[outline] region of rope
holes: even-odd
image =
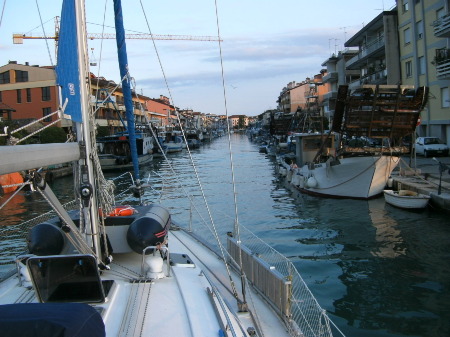
[[[365,169],[355,176],[352,177],[347,180],[335,185],[327,187],[328,188],[322,188],[318,187],[314,188],[320,190],[318,189],[324,190],[337,187],[338,186],[345,184],[352,180],[353,180],[361,175],[374,166],[381,158],[381,157],[377,159],[377,161],[373,163]],[[311,171],[307,172],[312,175],[309,176],[313,176],[313,174],[311,174]]]
[[[420,175],[414,170],[414,177],[430,184],[437,186],[439,186],[440,185],[432,181],[426,179]],[[401,159],[401,163],[405,165],[408,168],[412,170],[414,169],[408,165],[405,161],[404,159],[400,158]],[[446,190],[450,190],[444,186],[441,185],[441,189],[442,188]]]

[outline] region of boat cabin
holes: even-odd
[[[307,163],[315,162],[316,155],[322,147],[322,156],[331,157],[329,156],[336,157],[336,151],[334,143],[334,137],[332,134],[331,136],[324,134],[296,133],[291,136],[295,139],[296,151],[296,164],[301,167]],[[321,143],[325,142],[325,144]]]

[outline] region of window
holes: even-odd
[[[409,9],[409,3],[408,5],[409,0],[402,0],[402,9],[403,13],[407,12]]]
[[[42,101],[49,101],[51,100],[50,87],[42,87]]]
[[[2,102],[2,92],[0,90],[0,102]]]
[[[22,101],[22,94],[21,89],[17,89],[17,103],[21,103]]]
[[[5,84],[10,83],[10,75],[9,71],[5,71],[7,72],[0,73],[0,84]]]
[[[412,61],[406,61],[405,66],[405,74],[407,78],[412,77]]]
[[[404,44],[406,45],[410,43],[411,41],[411,30],[410,28],[406,28],[404,31]]]
[[[450,99],[449,88],[447,87],[443,87],[445,88],[441,88],[441,104],[443,108],[447,108],[450,107]]]
[[[43,111],[43,117],[44,117],[48,116],[51,112],[51,108],[49,107],[47,107],[42,109]],[[45,122],[51,122],[51,117],[48,117],[43,120]]]
[[[28,71],[25,71],[15,70],[16,82],[28,82]]]
[[[31,102],[32,101],[31,98],[31,90],[32,89],[28,88],[26,89],[27,101],[27,102]]]
[[[426,70],[426,67],[425,58],[426,57],[422,56],[418,58],[419,70],[419,75],[421,75],[425,74]]]
[[[417,40],[422,39],[424,35],[423,23],[422,21],[418,21],[417,23],[416,21],[416,36]]]

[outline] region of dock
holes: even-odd
[[[444,158],[433,159],[429,158],[421,158],[415,169],[405,167],[401,164],[399,169],[395,170],[392,175],[393,183],[392,189],[396,190],[405,189],[415,191],[415,192],[431,196],[430,204],[433,207],[444,211],[450,213],[450,163],[448,163],[448,157]],[[403,165],[406,160],[402,160]]]

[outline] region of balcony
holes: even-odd
[[[437,37],[443,38],[450,37],[450,13],[448,13],[441,18],[433,22],[434,30],[434,35]]]
[[[323,97],[324,101],[329,100],[335,100],[337,97],[337,91],[330,91],[325,94],[324,95]]]
[[[329,82],[333,83],[338,81],[338,73],[336,72],[330,72],[325,76],[324,76],[322,80],[324,84],[325,83]]]
[[[438,79],[450,79],[450,49],[446,48],[442,48],[440,49],[436,49],[436,55],[434,61],[433,61],[436,66],[436,70],[437,72],[436,74]]]
[[[377,69],[379,70],[373,72],[358,79],[349,83],[349,89],[352,90],[361,86],[361,85],[368,84],[387,84],[387,70],[385,69]]]
[[[372,54],[376,52],[385,46],[385,41],[384,36],[380,38],[375,40],[369,44],[364,48],[362,48],[360,52],[346,62],[346,68],[351,70],[351,66],[356,66],[356,65],[359,61],[363,61],[367,59]]]

